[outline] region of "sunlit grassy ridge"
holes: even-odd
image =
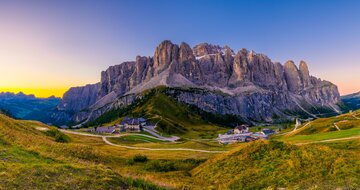
[[[279,135],[272,138],[274,139],[294,143],[310,143],[327,140],[347,138],[360,138],[360,118],[357,116],[360,115],[360,110],[353,112],[327,118],[320,118],[310,122],[305,123],[301,126],[295,131],[285,131],[288,132],[286,135]]]
[[[337,116],[335,116],[327,118],[320,118],[313,121],[310,124],[303,128],[300,128],[297,132],[291,133],[291,136],[298,135],[307,135],[319,133],[324,133],[333,131],[337,131],[336,127],[333,125],[336,124],[339,128],[340,130],[344,130],[356,128],[360,128],[360,119],[355,117],[357,116],[355,115],[360,115],[360,110],[357,111],[352,113],[348,113]]]
[[[358,136],[360,140],[360,128],[354,128],[352,129],[345,130],[339,131],[333,131],[329,132],[312,134],[308,135],[296,135],[284,138],[278,139],[279,140],[295,143],[306,143],[310,142],[326,140],[335,139],[346,138],[350,138]]]
[[[152,119],[154,122],[159,121],[157,129],[158,130],[167,134],[178,134],[187,137],[199,137],[210,138],[216,136],[217,132],[225,129],[218,126],[204,121],[199,115],[193,114],[189,108],[177,102],[173,99],[161,93],[157,93],[149,99],[145,104],[135,108],[132,112],[139,115],[144,115]]]
[[[56,138],[59,132],[54,135],[46,134],[50,130],[56,130],[56,129],[37,122],[27,121],[17,121],[0,114],[0,189],[122,189],[127,188],[131,189],[137,187],[148,189],[156,189],[156,186],[140,181],[132,180],[123,177],[104,166],[98,163],[105,162],[107,158],[101,156],[96,149],[89,146],[70,143],[64,143],[56,142]]]
[[[298,146],[275,142],[258,141],[248,144],[248,146],[239,148],[232,151],[228,154],[224,154],[208,161],[193,170],[192,174],[195,182],[207,188],[226,189],[254,189],[279,188],[302,189],[314,188],[323,189],[334,189],[338,187],[356,189],[360,187],[360,161],[358,157],[358,152],[345,150],[334,150],[326,146],[314,145]]]

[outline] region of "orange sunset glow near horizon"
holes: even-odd
[[[21,92],[27,95],[31,95],[30,94],[34,95],[38,98],[47,98],[53,96],[57,97],[62,98],[63,94],[70,88],[56,89],[43,89],[33,88],[35,89],[27,88],[0,88],[0,93],[3,92],[9,92],[14,93],[16,94]]]

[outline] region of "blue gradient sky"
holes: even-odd
[[[134,60],[136,55],[152,55],[156,46],[163,40],[168,39],[176,43],[184,41],[193,46],[201,42],[223,45],[227,44],[235,50],[246,48],[268,55],[273,61],[285,62],[290,59],[298,62],[303,59],[309,64],[311,74],[337,84],[341,93],[346,94],[360,90],[360,1],[303,0],[233,1],[198,0],[166,1],[107,1],[38,0],[34,1],[0,0],[0,91],[6,90],[32,89],[37,96],[44,96],[40,91],[59,95],[69,87],[98,82],[100,78],[100,71],[110,66],[129,60]]]

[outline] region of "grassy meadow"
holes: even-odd
[[[295,143],[308,143],[333,139],[345,138],[349,138],[360,137],[360,119],[356,117],[360,114],[360,110],[351,113],[347,113],[327,118],[319,118],[309,122],[310,123],[305,123],[293,132],[289,132],[293,129],[285,130],[287,131],[282,131],[283,133],[288,132],[286,135],[278,135],[273,137],[272,139],[286,142]],[[340,131],[334,126],[337,125]]]
[[[94,148],[85,144],[73,143],[73,139],[58,131],[54,135],[47,132],[57,129],[45,125],[39,122],[14,120],[3,115],[0,115],[0,189],[135,189],[139,188],[150,189],[161,189],[161,188],[141,180],[135,180],[121,175],[110,168],[101,164],[106,162],[110,159],[103,156]],[[68,138],[69,142],[57,142],[56,139],[59,134]]]
[[[200,139],[188,139],[184,137],[181,141],[173,143],[161,141],[147,137],[131,135],[119,137],[106,137],[109,141],[115,144],[138,147],[157,148],[186,148],[206,150],[227,151],[227,153],[213,153],[188,151],[144,150],[136,150],[108,145],[100,137],[84,136],[73,134],[65,134],[50,126],[45,125],[39,122],[15,120],[0,114],[0,179],[4,182],[0,184],[0,189],[59,189],[210,189],[274,189],[278,188],[299,189],[332,189],[339,188],[356,189],[360,188],[360,162],[359,158],[360,140],[356,139],[300,145],[295,144],[304,143],[336,138],[353,137],[358,135],[360,129],[356,123],[351,127],[344,128],[340,131],[329,130],[332,122],[339,122],[344,120],[357,122],[356,118],[345,114],[325,120],[321,119],[312,121],[314,125],[308,125],[293,134],[273,137],[271,141],[259,141],[226,145],[221,145],[214,141],[203,139],[194,133],[188,133],[190,137],[196,137]],[[291,131],[290,127],[282,132]],[[311,133],[302,131],[314,131]]]

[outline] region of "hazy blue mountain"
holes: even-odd
[[[356,92],[358,93],[355,93],[347,95],[341,97],[342,102],[351,109],[353,110],[360,109],[360,92]]]
[[[52,110],[54,110],[61,100],[62,99],[52,96],[48,98],[37,98],[33,95],[27,95],[21,92],[16,94],[8,92],[2,92],[0,95],[0,109],[5,111],[15,118],[37,120],[49,123],[50,120],[47,117]]]

